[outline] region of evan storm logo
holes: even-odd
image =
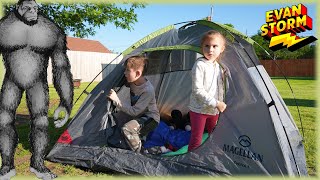
[[[226,153],[230,153],[237,156],[256,161],[263,162],[263,155],[262,155],[258,153],[254,152],[252,148],[249,149],[249,148],[252,144],[251,139],[246,135],[242,135],[238,137],[238,142],[241,147],[234,145],[236,144],[232,145],[224,144],[223,147],[223,151]]]
[[[274,51],[281,49],[286,47],[289,51],[294,51],[300,48],[317,40],[317,37],[311,36],[301,38],[296,34],[308,30],[312,30],[313,26],[312,25],[312,19],[307,13],[307,7],[302,4],[297,5],[293,5],[291,8],[289,7],[282,8],[269,11],[266,12],[266,24],[262,25],[260,29],[262,33],[261,34],[266,40],[270,40],[269,48]]]

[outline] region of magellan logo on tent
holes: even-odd
[[[260,29],[262,31],[261,36],[270,41],[269,48],[274,51],[281,49],[285,47],[290,51],[294,51],[300,48],[317,40],[314,36],[310,36],[301,38],[296,34],[308,30],[312,30],[312,18],[307,15],[307,7],[302,4],[297,5],[293,5],[291,8],[289,7],[282,8],[269,11],[266,12],[266,24],[262,25]]]
[[[239,156],[249,159],[250,159],[261,162],[262,164],[263,160],[263,155],[260,154],[255,152],[248,148],[249,147],[252,145],[250,138],[246,135],[242,135],[238,138],[240,146],[243,146],[241,147],[236,147],[238,146],[224,144],[223,146],[223,150],[224,152],[233,154]]]
[[[239,144],[244,147],[249,147],[251,145],[251,141],[249,137],[245,135],[243,135],[239,137]]]

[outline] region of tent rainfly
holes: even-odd
[[[107,77],[102,80],[88,96],[64,132],[47,156],[49,161],[75,165],[100,171],[114,171],[129,175],[134,174],[139,174],[147,176],[201,174],[214,175],[264,175],[303,176],[307,175],[305,155],[302,139],[291,115],[279,93],[264,68],[260,63],[255,53],[253,46],[254,41],[234,29],[227,26],[203,20],[175,24],[165,27],[148,35],[131,46],[123,52],[124,58]],[[227,47],[221,64],[229,69],[228,88],[226,95],[226,103],[229,107],[220,116],[217,126],[212,133],[200,147],[191,152],[170,156],[141,154],[128,150],[109,146],[108,142],[114,130],[115,124],[121,122],[123,114],[113,111],[113,107],[106,97],[111,88],[116,88],[121,99],[129,99],[129,89],[124,84],[124,61],[132,55],[145,54],[149,60],[148,71],[146,77],[153,85],[155,89],[158,108],[162,119],[168,119],[172,109],[179,109],[185,116],[188,111],[189,98],[191,91],[191,69],[197,58],[201,56],[200,47],[200,39],[203,34],[212,29],[222,32],[227,38]]]

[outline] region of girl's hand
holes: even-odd
[[[219,112],[224,112],[224,110],[225,110],[227,106],[224,102],[218,101],[217,106],[217,110],[218,108]]]

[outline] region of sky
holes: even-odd
[[[117,28],[113,24],[108,24],[100,28],[96,28],[96,34],[85,39],[98,40],[111,51],[120,53],[133,44],[142,38],[151,33],[166,26],[182,22],[203,19],[211,14],[211,8],[213,8],[213,21],[224,24],[228,23],[234,25],[235,29],[249,36],[256,34],[262,25],[265,24],[265,13],[271,10],[283,8],[287,6],[297,5],[299,3],[291,4],[233,4],[171,4],[149,4],[144,8],[138,9],[136,10],[138,23],[133,24],[133,30],[130,31]],[[308,36],[315,35],[316,13],[316,4],[308,3],[303,3],[307,8],[308,14],[313,20],[313,30],[298,35]]]

